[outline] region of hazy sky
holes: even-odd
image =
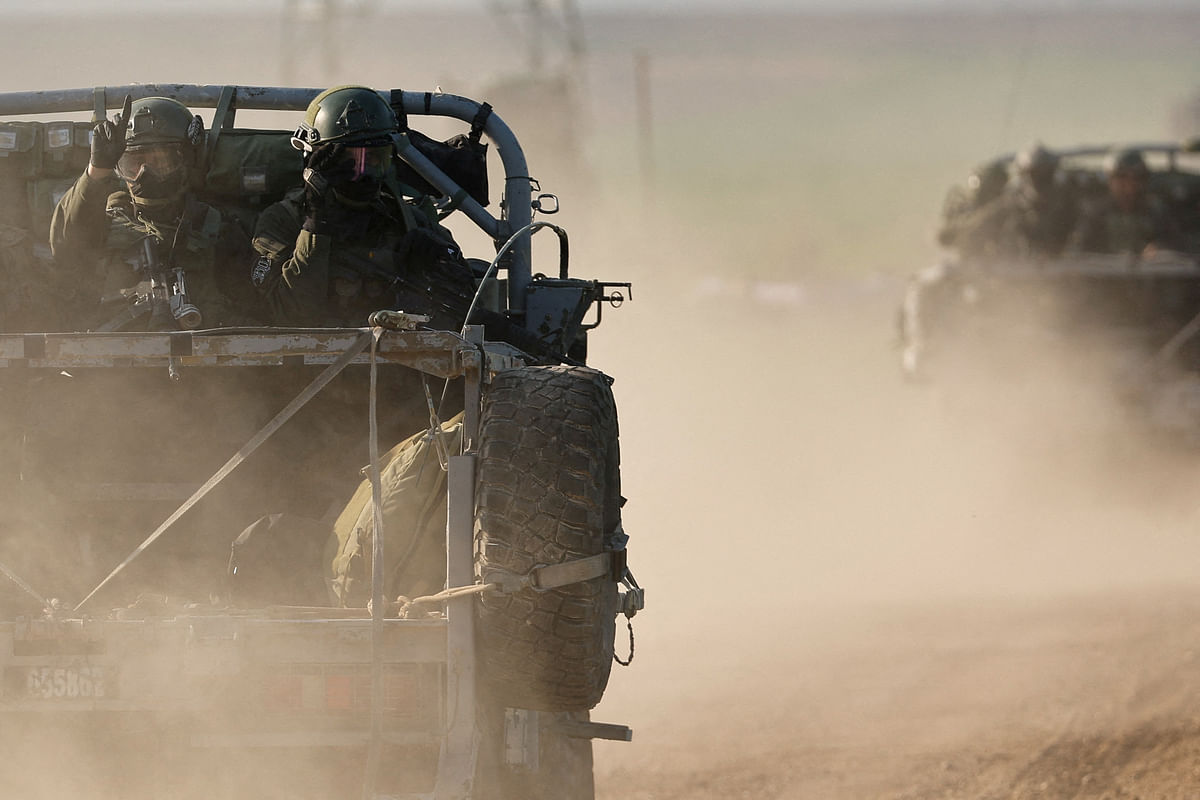
[[[578,0],[579,5],[585,12],[597,12],[609,9],[656,11],[674,11],[704,9],[734,11],[754,9],[785,10],[881,10],[976,9],[990,11],[1017,7],[1051,9],[1114,7],[1200,7],[1200,0]],[[260,11],[281,8],[285,0],[260,0],[250,3],[244,0],[125,0],[120,5],[121,13],[143,9],[163,13],[171,10],[194,11],[205,9]],[[57,0],[48,6],[28,4],[22,0],[0,0],[0,8],[6,13],[76,13],[83,12],[114,13],[112,0]],[[402,9],[406,4],[422,11],[457,8],[519,7],[524,4],[515,0],[438,0],[433,4],[412,2],[407,0],[340,0],[348,6],[365,4]],[[312,3],[316,0],[300,0]]]

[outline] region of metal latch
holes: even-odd
[[[560,207],[559,200],[557,196],[551,193],[541,193],[533,200],[531,204],[534,211],[546,215],[552,215],[558,212]]]
[[[631,572],[627,568],[620,582],[626,587],[626,591],[620,593],[618,601],[618,611],[631,619],[638,612],[645,609],[645,591],[638,585]]]
[[[407,313],[402,311],[384,310],[378,310],[369,314],[368,321],[369,325],[395,331],[413,330],[419,325],[427,324],[432,317],[426,315]]]

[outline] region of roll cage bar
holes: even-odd
[[[1124,143],[1104,145],[1085,145],[1068,148],[1053,148],[1052,152],[1061,159],[1099,158],[1107,155],[1116,149],[1127,150],[1136,150],[1144,154],[1162,155],[1166,157],[1169,170],[1177,169],[1177,160],[1180,155],[1196,156],[1197,150],[1175,143],[1153,142],[1144,143]],[[1017,156],[1016,152],[1008,152],[997,156],[993,161],[1000,162],[1012,162]]]

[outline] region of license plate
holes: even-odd
[[[35,700],[58,700],[103,699],[115,696],[115,677],[112,671],[102,666],[83,665],[79,666],[44,666],[9,668],[5,682],[10,696]]]

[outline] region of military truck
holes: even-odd
[[[462,96],[396,90],[384,96],[408,117],[439,116],[472,124],[496,147],[505,172],[499,218],[460,185],[425,138],[405,129],[395,137],[407,190],[469,218],[495,245],[495,256],[480,262],[476,300],[505,315],[543,344],[536,356],[507,343],[486,341],[480,327],[432,331],[414,310],[384,308],[352,329],[243,328],[104,333],[37,326],[53,317],[53,295],[6,260],[6,293],[23,293],[0,338],[0,430],[5,452],[0,476],[0,793],[27,798],[395,798],[441,800],[593,797],[592,739],[631,740],[628,726],[593,722],[588,714],[606,690],[612,662],[634,644],[617,645],[616,617],[632,617],[645,603],[626,561],[616,412],[609,376],[585,365],[587,334],[600,323],[602,305],[620,305],[630,285],[570,277],[566,231],[533,215],[557,209],[557,197],[536,196],[521,145],[499,115]],[[53,199],[87,163],[89,124],[61,116],[91,111],[97,120],[126,97],[165,96],[214,113],[199,190],[211,202],[246,220],[299,182],[301,165],[286,130],[236,127],[237,111],[302,111],[319,89],[140,84],[0,95],[0,187],[8,230],[35,238],[34,264],[52,266],[41,244]],[[550,277],[532,273],[532,234],[547,229],[557,234],[559,271]]]
[[[968,372],[1016,380],[1035,362],[1060,375],[1074,370],[1109,384],[1118,398],[1143,419],[1176,432],[1200,433],[1200,268],[1196,245],[1200,243],[1200,159],[1188,148],[1160,143],[1078,148],[1058,151],[1058,186],[1082,207],[1107,193],[1103,162],[1112,152],[1140,151],[1150,168],[1148,190],[1177,226],[1176,247],[1148,253],[1089,253],[1070,247],[1051,255],[948,251],[938,263],[915,274],[910,280],[897,317],[901,373],[910,381],[952,384]],[[947,208],[969,206],[972,195],[990,177],[1013,172],[1014,154],[988,161],[966,186],[951,188]],[[999,193],[992,180],[991,198]]]

